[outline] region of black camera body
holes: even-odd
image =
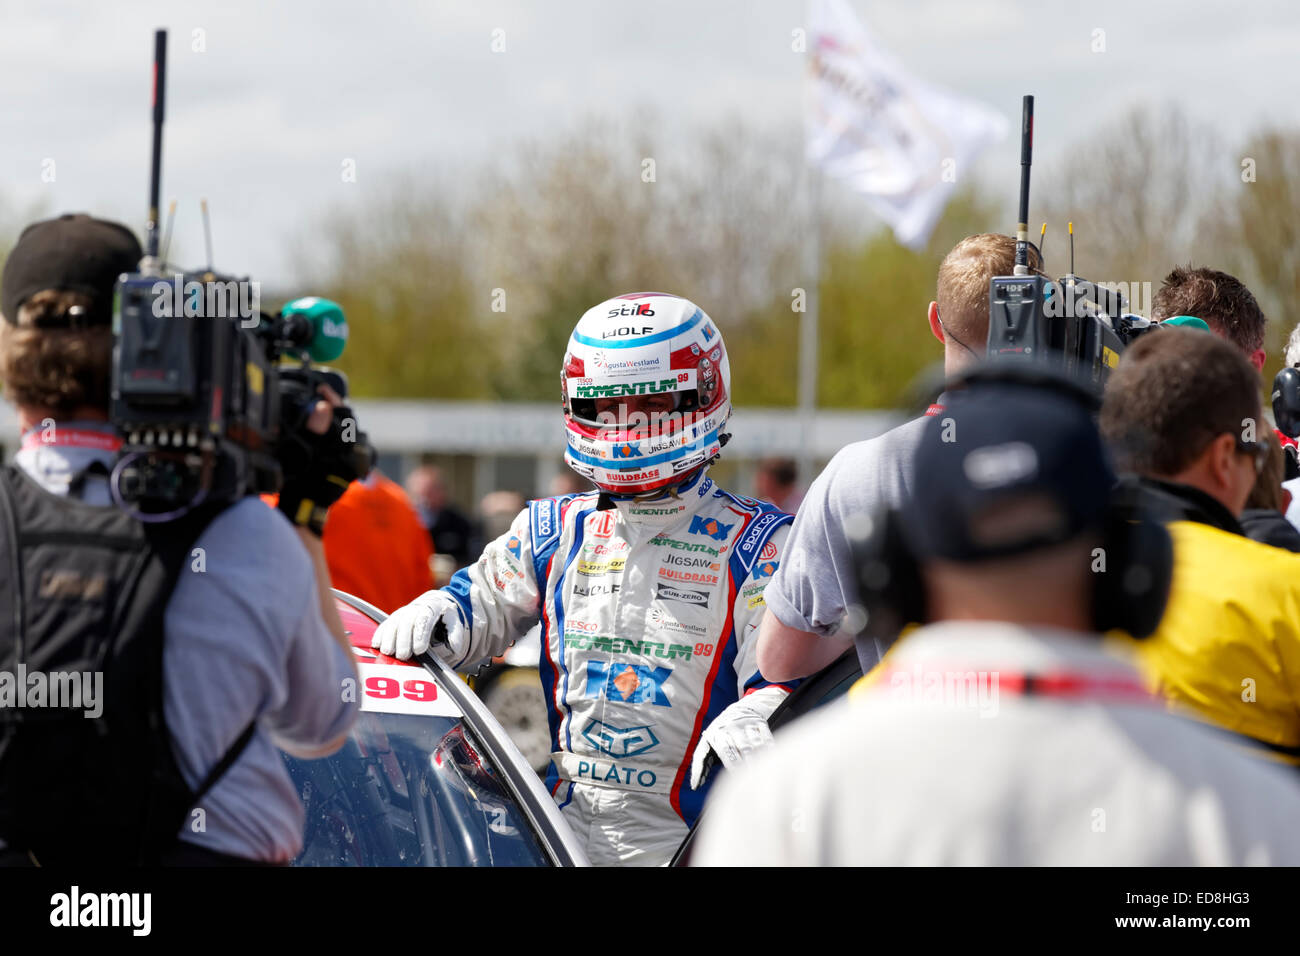
[[[1119,361],[1120,353],[1137,338],[1159,327],[1157,323],[1127,312],[1127,302],[1120,292],[1070,274],[1055,282],[1041,275],[994,277],[990,284],[988,355],[999,357],[1023,358],[1055,366],[1100,388]]]
[[[114,499],[144,520],[169,520],[205,501],[229,502],[249,494],[276,493],[282,485],[284,461],[295,459],[309,413],[318,398],[318,385],[328,385],[343,399],[347,394],[347,378],[336,370],[312,365],[311,354],[338,355],[347,334],[340,307],[320,298],[293,300],[276,316],[238,305],[249,301],[237,281],[207,273],[167,278],[137,274],[123,276],[115,290],[113,367],[110,418],[125,438],[111,481]],[[356,473],[367,473],[374,455],[363,432],[350,436]],[[298,354],[300,363],[281,365],[281,359]]]
[[[209,301],[209,291],[229,281],[212,276],[176,276],[173,280],[136,274],[122,277],[115,292],[113,367],[110,418],[125,437],[113,484],[123,501],[146,513],[159,514],[206,499],[232,500],[245,494],[277,491],[281,477],[274,453],[280,425],[280,397],[273,358],[243,318],[209,316],[205,307],[196,315],[177,308],[176,289],[198,291],[203,306]]]

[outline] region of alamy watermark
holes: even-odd
[[[83,710],[84,717],[91,719],[101,716],[103,709],[103,672],[58,672],[30,671],[20,662],[15,671],[0,670],[0,709],[49,708]]]
[[[976,710],[981,718],[996,717],[999,709],[999,671],[955,670],[941,671],[915,666],[909,670],[895,669],[889,673],[889,693],[894,701],[938,705],[951,709]]]
[[[193,318],[238,318],[242,328],[254,328],[260,323],[260,282],[253,280],[212,280],[204,282],[193,280],[186,281],[183,275],[176,274],[169,280],[161,279],[154,283],[152,290],[154,298],[152,308],[154,316],[160,318],[180,317]]]

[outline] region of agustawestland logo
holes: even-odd
[[[672,672],[672,668],[641,665],[625,665],[612,661],[587,661],[587,679],[585,696],[589,698],[603,698],[618,702],[637,703],[648,703],[658,706],[671,706],[664,688]]]
[[[713,518],[706,518],[697,515],[692,517],[689,533],[706,535],[710,538],[721,541],[726,539],[734,524],[724,524]]]

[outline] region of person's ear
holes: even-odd
[[[1249,358],[1251,363],[1257,371],[1262,371],[1266,360],[1266,354],[1265,350],[1261,348],[1253,351]]]
[[[1236,440],[1233,434],[1225,433],[1216,437],[1207,448],[1206,459],[1208,470],[1216,488],[1226,491],[1235,488],[1235,479],[1236,457],[1238,453]]]
[[[946,340],[942,326],[940,322],[937,302],[931,300],[928,310],[928,322],[933,335],[942,343],[946,344]]]

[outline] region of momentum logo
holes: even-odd
[[[608,398],[653,394],[675,391],[679,384],[677,376],[655,380],[604,384],[574,385],[574,397],[581,399]]]

